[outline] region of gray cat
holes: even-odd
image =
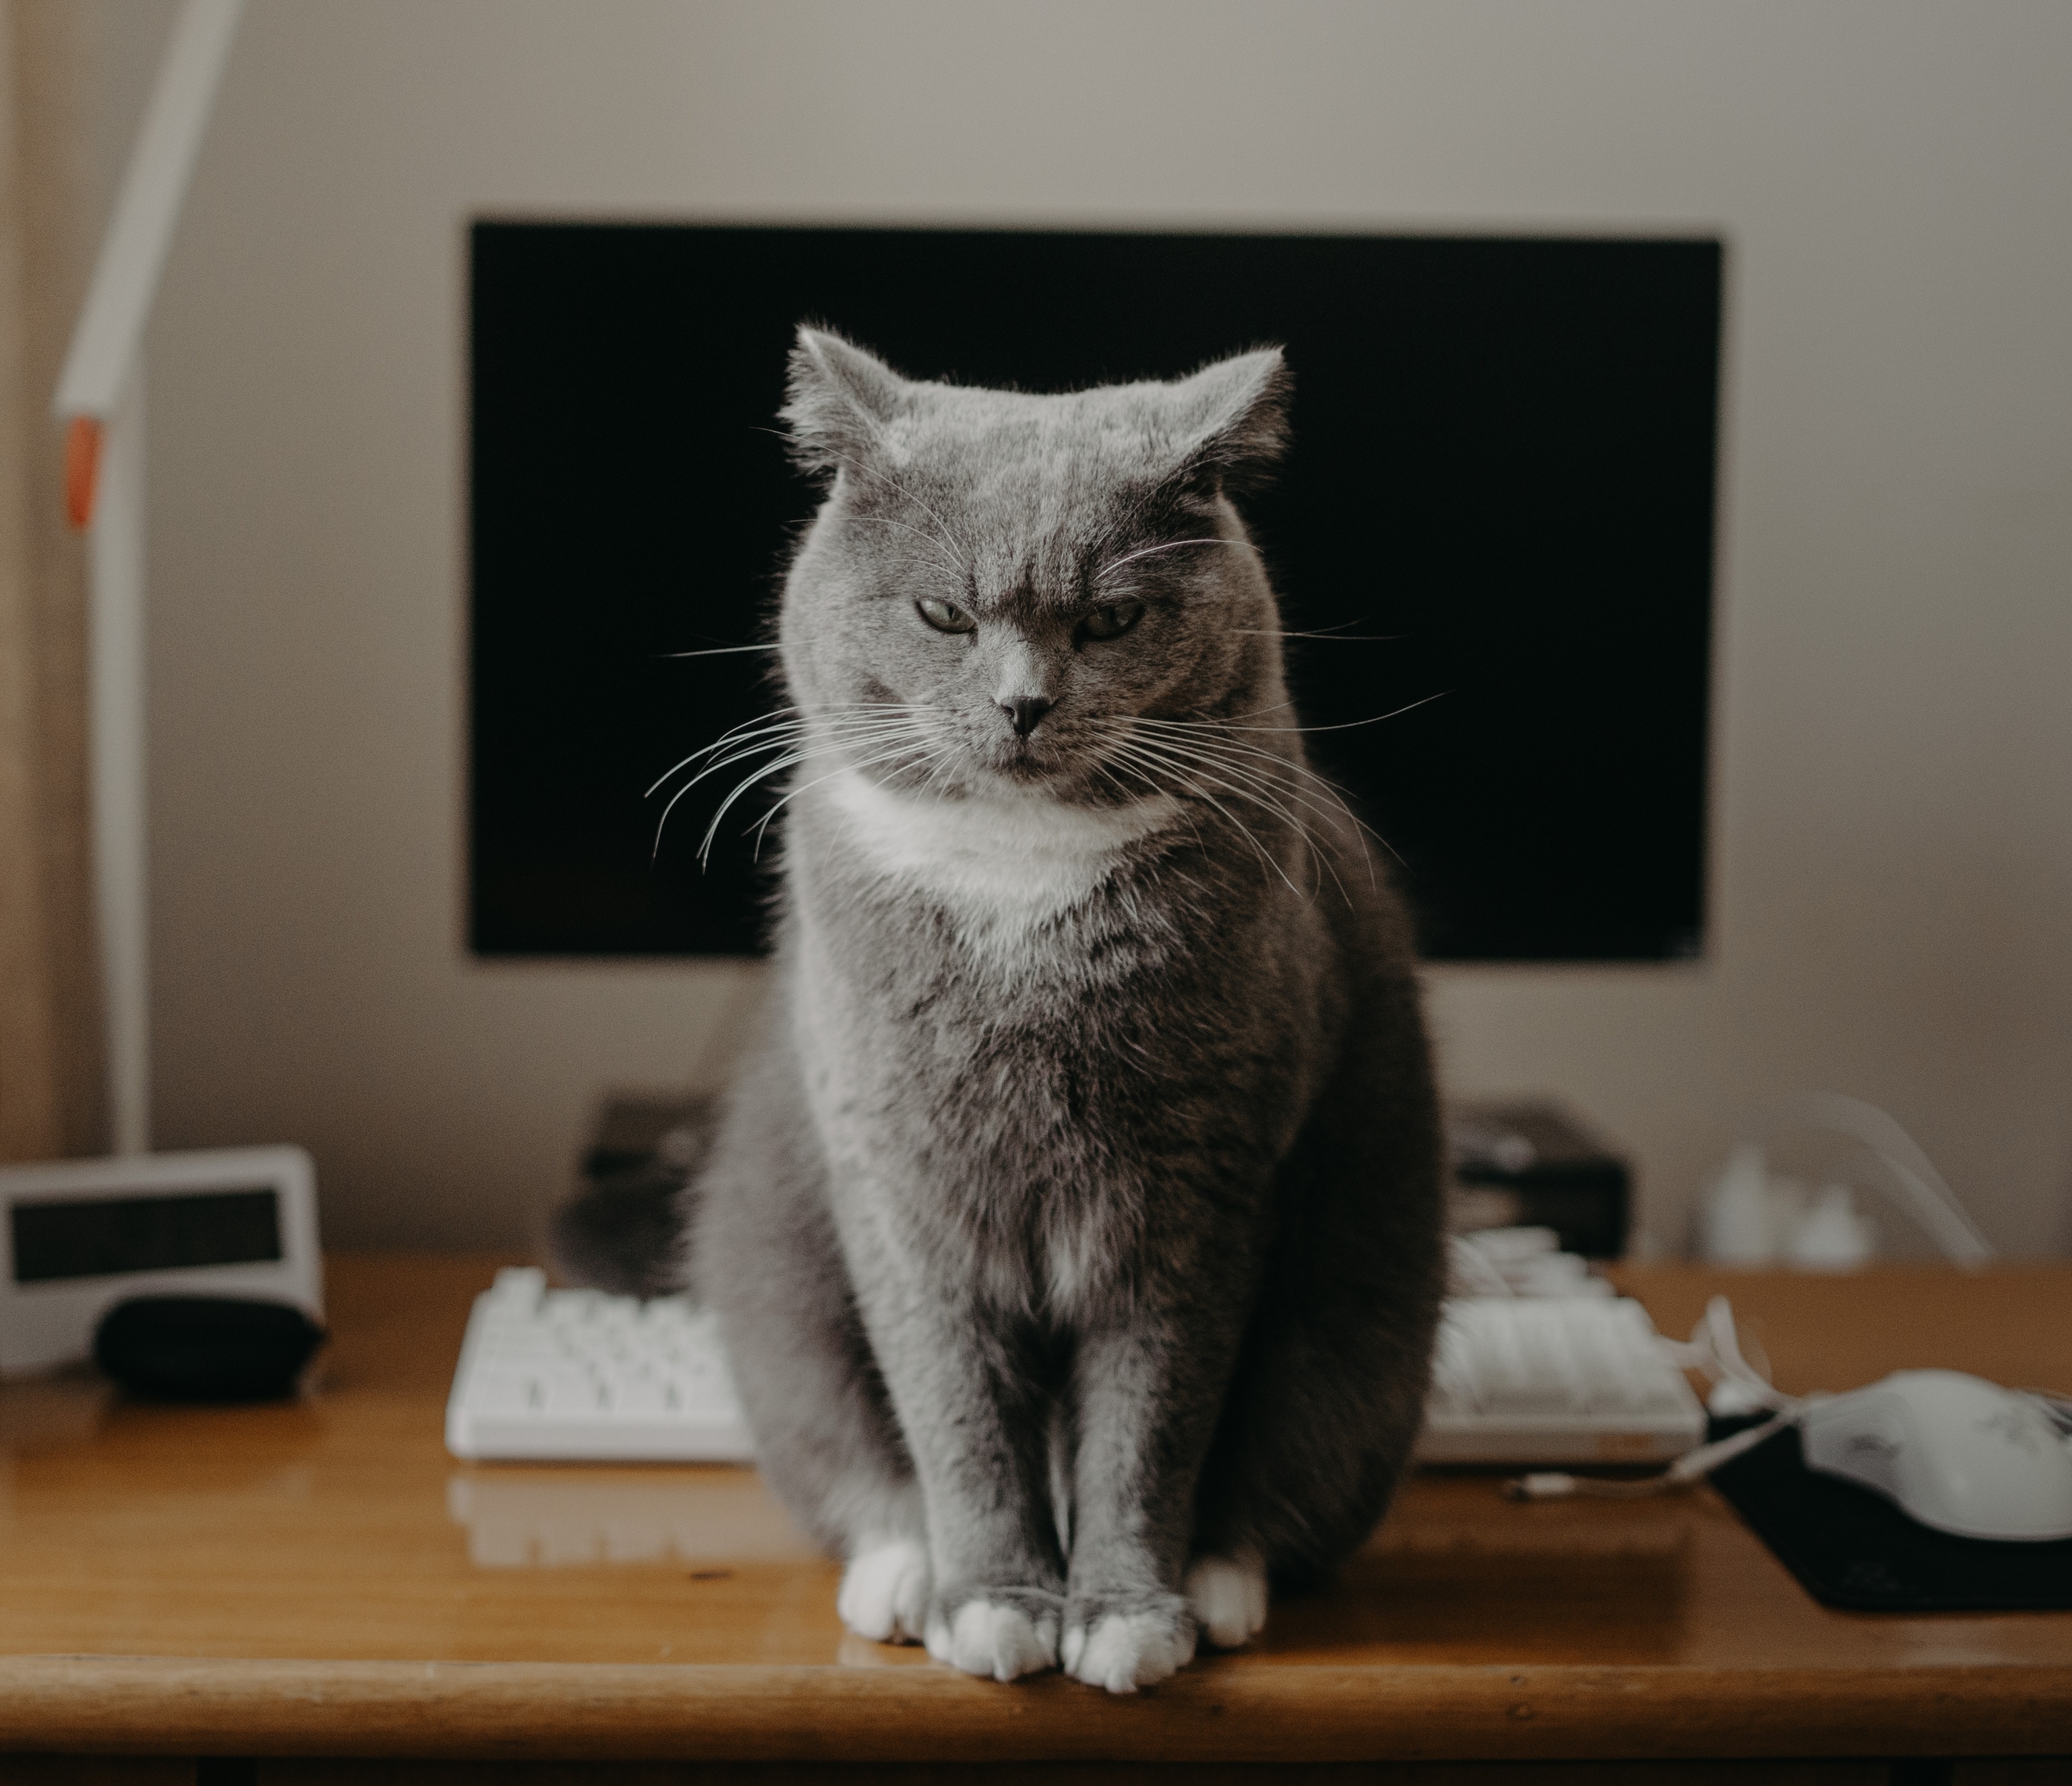
[[[1336,796],[1310,771],[1283,680],[1276,601],[1232,501],[1282,448],[1287,376],[1277,351],[1232,357],[1187,379],[1041,397],[910,380],[837,336],[801,331],[784,413],[798,460],[830,481],[783,591],[780,651],[792,708],[713,756],[790,769],[774,998],[761,1047],[733,1095],[701,1179],[688,1250],[699,1291],[718,1308],[767,1481],[846,1567],[837,1603],[848,1627],[1004,1681],[1050,1667],[1127,1692],[1261,1629],[1269,1589],[1313,1579],[1363,1542],[1385,1509],[1418,1426],[1442,1278],[1435,1102],[1406,921]]]

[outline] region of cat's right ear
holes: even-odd
[[[1270,347],[1223,359],[1168,387],[1174,414],[1170,426],[1185,449],[1174,476],[1238,493],[1263,482],[1288,444],[1287,413],[1293,381],[1280,348]]]
[[[888,431],[908,404],[909,382],[873,355],[832,332],[801,325],[790,358],[787,401],[779,415],[787,424],[794,459],[806,469],[830,474],[898,458]]]

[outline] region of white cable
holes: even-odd
[[[1698,1370],[1716,1385],[1731,1384],[1757,1405],[1771,1411],[1768,1421],[1688,1452],[1660,1474],[1642,1479],[1582,1477],[1563,1472],[1536,1472],[1503,1483],[1502,1493],[1513,1499],[1544,1500],[1576,1497],[1637,1498],[1686,1488],[1798,1421],[1821,1396],[1793,1397],[1779,1391],[1745,1356],[1728,1298],[1715,1295],[1686,1343],[1662,1338],[1660,1343],[1671,1361],[1684,1368]]]
[[[1503,1485],[1503,1493],[1510,1498],[1538,1500],[1577,1497],[1635,1498],[1687,1488],[1722,1464],[1750,1450],[1803,1416],[1803,1406],[1775,1413],[1769,1421],[1691,1451],[1658,1475],[1638,1479],[1579,1477],[1560,1472],[1532,1473]]]
[[[1663,1337],[1658,1341],[1665,1354],[1681,1368],[1701,1371],[1713,1384],[1732,1383],[1756,1406],[1775,1410],[1794,1405],[1794,1399],[1776,1390],[1765,1371],[1760,1370],[1745,1358],[1728,1298],[1716,1295],[1710,1300],[1688,1342],[1677,1342]]]

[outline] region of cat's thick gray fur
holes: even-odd
[[[1043,397],[907,380],[836,336],[801,330],[785,414],[798,457],[830,482],[784,587],[781,657],[806,759],[794,768],[767,1030],[720,1125],[688,1252],[697,1290],[718,1309],[767,1479],[822,1544],[854,1562],[844,1613],[870,1634],[919,1638],[959,1667],[1003,1677],[1053,1664],[1119,1690],[1155,1681],[1193,1653],[1199,1624],[1238,1642],[1258,1619],[1204,1608],[1201,1557],[1242,1584],[1309,1580],[1361,1544],[1386,1508],[1419,1425],[1442,1277],[1435,1103],[1406,918],[1345,813],[1309,775],[1283,680],[1276,601],[1232,500],[1281,448],[1287,375],[1273,351],[1227,360],[1188,380]],[[1089,637],[1088,612],[1143,603],[1142,619],[1118,638]],[[961,608],[974,630],[939,632],[916,610],[924,597]],[[1024,737],[1011,703],[1052,702]]]

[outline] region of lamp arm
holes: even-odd
[[[186,0],[170,36],[131,155],[54,398],[54,413],[68,425],[65,444],[66,506],[74,526],[85,528],[92,518],[104,428],[117,410],[137,358],[158,282],[244,0]]]

